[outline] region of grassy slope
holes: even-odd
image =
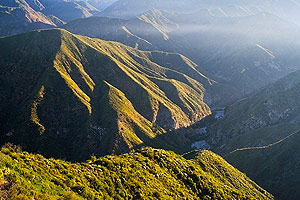
[[[97,159],[93,157],[88,161],[84,163],[71,163],[59,160],[50,159],[46,159],[40,155],[35,155],[24,152],[20,152],[10,147],[8,148],[2,148],[0,152],[0,167],[1,195],[7,194],[11,199],[28,199],[32,197],[38,199],[154,199],[254,199],[272,199],[272,196],[253,182],[240,172],[233,168],[221,158],[210,152],[202,152],[196,160],[188,160],[171,152],[149,148],[144,149],[119,156],[109,156]],[[219,165],[210,166],[212,161]]]
[[[54,156],[71,157],[66,152],[87,157],[92,153],[100,154],[124,152],[135,146],[146,145],[163,145],[155,137],[165,132],[162,128],[167,129],[187,126],[201,119],[210,113],[210,109],[203,101],[205,90],[201,84],[186,75],[169,68],[164,67],[156,63],[154,58],[149,59],[151,52],[144,52],[136,50],[116,42],[108,42],[71,34],[62,30],[46,30],[33,32],[8,38],[0,39],[1,46],[7,47],[2,49],[0,61],[3,73],[0,80],[2,102],[7,102],[0,106],[2,123],[1,130],[3,130],[2,141],[11,141],[22,144],[32,150],[47,152]],[[182,56],[181,66],[191,68],[189,60]],[[171,64],[178,66],[177,61],[169,59]],[[161,60],[167,54],[161,53]]]

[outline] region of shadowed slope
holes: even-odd
[[[264,187],[269,189],[278,199],[288,199],[295,200],[299,199],[300,195],[298,188],[300,183],[299,164],[300,160],[299,157],[300,151],[299,153],[300,132],[298,131],[285,138],[285,139],[273,144],[264,147],[252,148],[247,148],[235,151],[227,155],[226,159],[232,163],[240,169],[244,170],[247,174]]]
[[[300,95],[300,72],[297,71],[290,74],[249,97],[238,102],[229,107],[225,113],[225,117],[208,127],[208,141],[215,151],[224,155],[229,162],[239,169],[247,173],[247,175],[274,194],[277,199],[299,199],[299,194],[298,190],[300,183],[299,178],[299,150],[298,146],[299,142],[300,118],[299,117],[300,105],[299,101]]]
[[[209,129],[210,136],[210,141],[213,145],[219,152],[228,153],[236,149],[259,146],[265,146],[276,142],[287,136],[292,132],[300,129],[299,122],[299,115],[298,115],[300,107],[299,99],[300,91],[299,84],[300,80],[299,71],[296,71],[281,79],[275,83],[268,86],[253,95],[234,104],[227,109],[225,117],[212,125]]]

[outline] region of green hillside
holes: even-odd
[[[147,148],[118,156],[108,156],[100,158],[93,157],[85,163],[71,163],[59,160],[47,159],[40,155],[35,155],[20,151],[9,146],[0,150],[0,193],[4,198],[13,199],[91,199],[199,199],[274,199],[271,195],[257,185],[243,174],[231,166],[221,158],[211,152],[206,151],[201,153],[197,159],[193,160],[187,160],[180,156],[172,152]],[[218,164],[211,166],[211,161]]]
[[[0,39],[0,64],[1,68],[0,83],[0,99],[2,103],[0,107],[1,133],[1,143],[11,141],[35,152],[41,152],[45,155],[79,160],[86,158],[93,153],[97,155],[126,152],[134,147],[149,146],[173,149],[179,151],[185,151],[182,146],[172,147],[158,136],[170,129],[176,129],[188,126],[200,120],[211,113],[210,109],[203,101],[205,90],[201,83],[180,72],[182,68],[189,68],[193,70],[194,64],[188,59],[178,54],[174,54],[170,57],[168,53],[150,52],[139,51],[116,42],[109,42],[71,34],[63,30],[46,30],[33,32],[6,38]],[[168,68],[158,64],[164,59],[168,60]]]

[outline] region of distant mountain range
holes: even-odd
[[[103,16],[107,16],[120,18],[124,18],[128,19],[139,15],[150,10],[157,9],[169,11],[173,11],[188,12],[194,11],[202,9],[206,9],[212,14],[216,16],[225,16],[229,17],[242,16],[247,16],[255,14],[262,12],[266,12],[277,16],[299,25],[300,25],[299,19],[300,1],[298,0],[250,0],[246,1],[240,0],[226,0],[222,1],[216,0],[188,0],[184,1],[176,0],[142,0],[138,1],[132,0],[120,0],[115,3],[106,9],[100,14]]]
[[[228,17],[214,16],[208,10],[203,10],[187,14],[176,13],[157,10],[152,10],[129,20],[104,17],[94,17],[72,21],[64,26],[64,28],[74,33],[109,40],[118,41],[135,48],[145,50],[158,50],[170,52],[178,52],[190,58],[197,64],[196,68],[198,72],[203,74],[218,83],[211,86],[205,85],[208,93],[206,101],[213,106],[224,106],[282,77],[292,71],[300,68],[300,63],[297,58],[300,56],[299,43],[296,39],[300,36],[300,30],[296,25],[287,22],[273,15],[262,13],[253,15],[238,17]],[[278,31],[271,31],[274,29]]]
[[[114,0],[95,0],[87,1],[73,0],[69,1],[65,0],[2,0],[0,3],[0,36],[6,36],[13,35],[34,30],[41,29],[52,28],[61,26],[67,22],[80,18],[90,17],[99,13],[101,8],[102,10],[114,2]]]
[[[56,26],[60,26],[65,23],[76,19],[99,15],[102,16],[129,19],[139,16],[148,11],[157,9],[172,12],[188,13],[197,12],[204,9],[208,11],[211,15],[221,17],[236,17],[254,15],[263,12],[269,13],[275,15],[295,24],[299,25],[298,18],[299,17],[300,3],[296,0],[279,1],[271,0],[258,1],[254,0],[250,1],[244,1],[228,0],[223,2],[217,1],[209,1],[203,0],[199,1],[193,0],[184,1],[172,0],[165,1],[157,0],[152,1],[144,0],[139,1],[131,0],[52,0],[2,0],[0,3],[0,36],[6,36],[43,28],[52,28]]]
[[[58,18],[55,22],[55,18],[51,18],[50,16],[47,16],[40,12],[34,10],[24,1],[19,2],[19,1],[13,2],[15,1],[1,1],[0,14],[0,36],[6,36],[20,33],[37,29],[42,28],[51,28],[63,23]]]

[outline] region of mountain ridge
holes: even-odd
[[[53,156],[57,155],[70,158],[70,155],[63,153],[62,149],[71,148],[64,152],[70,152],[74,156],[80,154],[77,145],[85,149],[86,154],[80,156],[85,157],[92,153],[100,155],[111,153],[122,153],[140,145],[161,146],[172,149],[177,148],[168,146],[168,142],[162,142],[161,137],[155,137],[162,134],[167,130],[188,126],[200,120],[211,113],[210,108],[203,102],[205,90],[201,83],[176,70],[180,66],[193,67],[192,63],[186,58],[174,53],[176,60],[167,58],[173,68],[167,68],[159,65],[160,59],[166,57],[167,53],[154,52],[154,58],[151,52],[142,52],[116,42],[111,42],[74,35],[62,29],[53,30],[42,30],[6,38],[0,39],[1,45],[8,47],[1,54],[0,62],[2,63],[1,88],[0,92],[2,100],[7,102],[0,107],[2,114],[1,118],[3,134],[1,141],[15,141],[36,152],[42,151]],[[51,152],[50,149],[58,145],[57,151]],[[77,135],[70,141],[64,139],[72,136]],[[13,112],[9,111],[11,106],[15,107]],[[54,142],[48,143],[49,137]],[[48,148],[41,148],[45,144]],[[29,137],[34,141],[28,141]],[[21,130],[22,126],[27,128]],[[30,51],[25,50],[30,47]],[[158,63],[153,62],[158,59]]]

